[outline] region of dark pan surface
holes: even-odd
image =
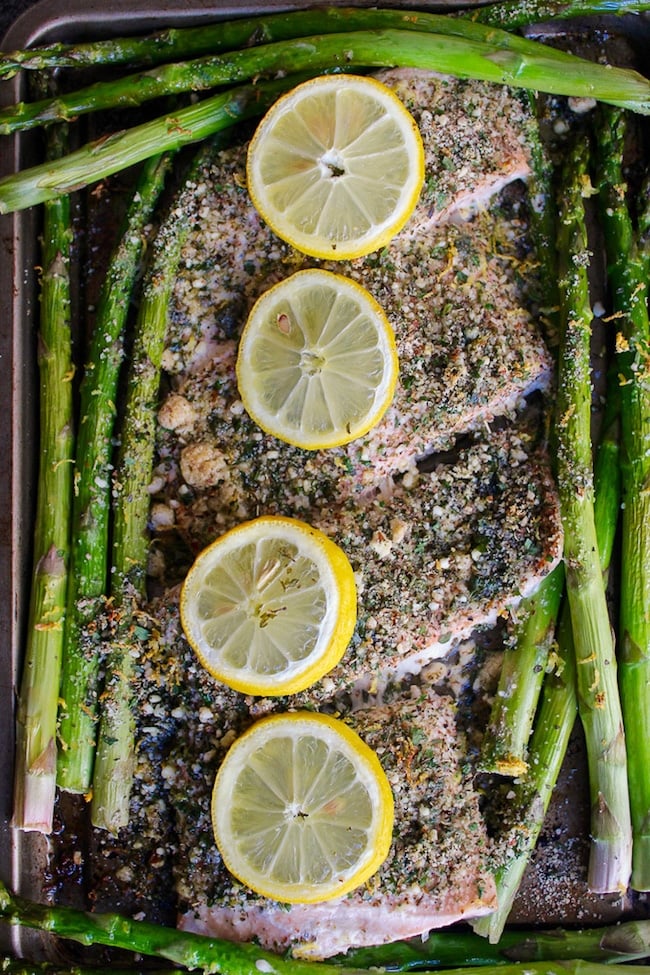
[[[0,219],[0,401],[3,405],[0,421],[0,449],[4,460],[0,482],[0,740],[3,744],[0,756],[0,876],[9,886],[34,899],[44,899],[49,843],[39,835],[16,832],[10,826],[12,782],[13,708],[19,678],[30,570],[37,396],[34,337],[38,311],[38,212],[28,211]],[[588,815],[582,738],[576,730],[548,820],[518,900],[515,919],[525,925],[588,924],[616,920],[628,915],[650,916],[647,895],[639,895],[632,903],[619,897],[595,898],[587,892],[584,879],[588,833]],[[104,0],[43,0],[28,8],[8,30],[2,46],[7,50],[58,40],[82,40],[275,10],[287,10],[307,5],[299,0],[219,3],[195,0],[191,3],[146,0],[115,0],[108,6]],[[643,66],[643,52],[650,50],[650,20],[638,16],[571,24],[557,29],[558,39],[580,53],[605,50],[611,59]],[[0,176],[27,166],[39,156],[38,136],[4,139],[0,147]],[[0,946],[19,955],[52,957],[52,946],[46,937],[0,928]],[[20,77],[0,86],[0,104],[10,104],[25,97],[25,79]],[[418,5],[433,10],[452,9],[454,2]],[[540,27],[529,33],[545,37],[549,32]],[[399,0],[389,6],[412,6]]]

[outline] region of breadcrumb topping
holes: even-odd
[[[528,308],[522,281],[533,271],[523,209],[506,209],[494,195],[505,183],[528,176],[528,109],[509,89],[447,79],[426,72],[392,71],[379,76],[401,96],[422,128],[428,177],[413,218],[388,248],[353,262],[309,261],[273,236],[255,213],[245,189],[245,146],[215,152],[194,187],[192,224],[176,283],[164,362],[166,392],[158,411],[156,468],[152,482],[150,578],[157,592],[140,624],[149,636],[142,641],[135,686],[138,744],[131,826],[118,838],[95,835],[95,903],[127,904],[135,914],[158,887],[175,891],[185,927],[318,958],[359,945],[410,937],[493,908],[495,851],[479,807],[468,743],[457,703],[467,662],[476,656],[472,638],[495,626],[554,566],[562,553],[559,508],[548,461],[535,428],[521,421],[523,396],[549,386],[551,360]],[[376,751],[392,785],[396,808],[394,846],[372,881],[337,904],[285,907],[254,896],[227,874],[214,843],[209,806],[215,773],[230,743],[257,717],[298,706],[342,715]],[[354,567],[359,596],[357,631],[341,664],[314,687],[290,699],[253,699],[221,685],[202,669],[180,630],[177,589],[196,552],[233,525],[263,513],[295,514],[339,541]],[[393,404],[373,432],[344,448],[307,453],[263,434],[247,416],[238,394],[234,367],[239,336],[254,300],[274,282],[305,266],[322,266],[360,281],[383,306],[396,333],[401,377]]]

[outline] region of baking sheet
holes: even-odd
[[[37,379],[34,336],[38,317],[38,210],[0,217],[0,240],[4,258],[0,265],[0,392],[3,409],[0,424],[0,446],[5,460],[0,485],[0,736],[3,746],[0,756],[0,876],[5,883],[26,896],[39,900],[46,898],[45,883],[49,841],[38,834],[17,832],[10,827],[13,753],[13,708],[18,684],[29,589],[37,408]],[[588,893],[583,877],[589,836],[582,738],[578,727],[573,738],[558,791],[517,904],[516,920],[523,924],[596,923],[628,916],[650,916],[648,896],[596,898]],[[4,38],[5,51],[58,40],[73,41],[192,24],[262,12],[288,10],[309,5],[303,2],[219,3],[168,3],[151,0],[115,0],[107,10],[105,3],[70,0],[62,11],[59,3],[43,0],[19,19]],[[643,68],[643,51],[650,49],[650,22],[646,17],[594,18],[587,28],[579,23],[555,29],[580,53],[592,52],[595,44],[615,60],[635,62]],[[11,138],[3,137],[0,146],[0,175],[28,166],[39,159],[40,139],[37,133]],[[49,937],[34,933],[0,927],[1,949],[32,958],[57,956]],[[26,96],[24,75],[0,85],[0,104],[10,104]],[[457,6],[451,3],[420,4],[419,9],[442,10]],[[389,7],[413,6],[408,0],[396,0]],[[542,37],[548,31],[537,27],[528,33]]]

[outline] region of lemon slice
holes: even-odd
[[[379,868],[389,852],[393,825],[393,800],[390,785],[375,753],[343,721],[318,713],[296,712],[261,719],[232,744],[216,777],[212,800],[212,819],[216,842],[227,869],[247,887],[274,900],[289,903],[311,903],[339,897],[365,882]]]
[[[204,667],[217,679],[242,693],[267,696],[293,694],[317,681],[341,659],[355,628],[357,600],[353,570],[343,550],[320,531],[297,519],[268,515],[243,523],[226,533],[201,552],[185,577],[180,600],[181,623],[188,640]]]
[[[423,144],[417,123],[395,93],[373,78],[345,75],[318,77],[303,83],[277,100],[261,121],[251,141],[247,157],[247,183],[252,202],[266,223],[276,234],[302,252],[320,258],[350,259],[368,254],[386,245],[410,218],[422,188],[425,173]]]
[[[398,360],[394,333],[381,307],[367,291],[353,280],[319,269],[310,269],[297,272],[266,291],[254,305],[241,336],[236,367],[239,392],[247,412],[262,429],[282,440],[305,449],[323,449],[347,443],[363,435],[378,422],[392,401],[398,376]]]

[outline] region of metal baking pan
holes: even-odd
[[[36,462],[37,390],[35,339],[38,317],[38,210],[0,217],[0,238],[3,258],[0,264],[0,401],[4,406],[0,423],[0,449],[5,459],[0,480],[0,735],[3,745],[0,757],[0,877],[6,884],[29,898],[45,900],[49,841],[38,834],[17,832],[11,828],[12,779],[15,695],[19,682],[31,567],[31,533]],[[594,923],[616,920],[628,915],[650,916],[648,895],[635,896],[634,903],[617,897],[596,898],[588,894],[583,877],[588,837],[588,813],[580,728],[575,733],[539,847],[527,873],[517,905],[516,919],[525,924]],[[192,0],[113,0],[109,7],[101,0],[68,0],[63,10],[58,0],[42,0],[16,21],[3,39],[2,49],[11,50],[56,41],[71,41],[149,31],[167,26],[189,25],[271,11],[284,11],[310,5],[306,0],[263,0],[256,2]],[[644,16],[591,20],[588,28],[576,21],[554,29],[577,49],[593,48],[593,44],[612,44],[643,71],[642,51],[650,49],[650,20]],[[10,139],[4,136],[0,148],[0,176],[28,166],[39,159],[39,135],[28,134]],[[46,936],[0,926],[0,946],[4,952],[32,958],[54,957],[52,943]],[[0,105],[9,104],[27,97],[23,75],[0,85]],[[464,6],[453,1],[415,4],[406,0],[394,0],[386,6],[441,10]],[[540,37],[546,30],[541,26],[530,33]]]

